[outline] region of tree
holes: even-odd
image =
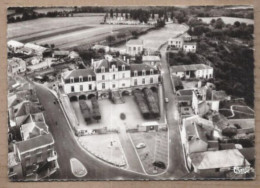
[[[174,18],[174,12],[171,12],[171,13],[170,17],[172,21]]]
[[[128,17],[128,13],[126,13],[125,16],[126,19],[130,18]]]
[[[138,36],[138,35],[137,31],[132,31],[131,33],[134,38],[137,38]]]
[[[111,46],[111,43],[115,41],[115,37],[113,36],[110,36],[106,37],[106,41],[110,44],[108,45]]]
[[[153,10],[152,13],[152,19],[155,19],[155,15]]]
[[[118,17],[118,11],[117,7],[115,11],[116,13],[116,17]]]
[[[240,27],[240,25],[241,25],[239,21],[235,21],[237,22],[234,22],[234,26],[236,27]]]
[[[216,20],[215,27],[217,29],[222,29],[225,25],[225,24],[221,18],[219,18]]]
[[[212,19],[210,23],[212,26],[215,24],[216,20],[214,19]]]
[[[110,17],[113,18],[113,9],[110,9]]]

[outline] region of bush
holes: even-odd
[[[235,136],[237,133],[237,128],[233,127],[227,127],[229,128],[225,128],[222,132],[223,137],[224,136],[231,137]]]

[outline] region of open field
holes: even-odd
[[[102,41],[104,41],[107,36],[111,35],[115,35],[119,33],[129,32],[133,30],[138,30],[148,28],[148,26],[142,25],[136,25],[132,26],[126,25],[101,25],[100,23],[103,19],[102,14],[94,15],[91,14],[90,16],[78,17],[68,17],[48,18],[44,18],[16,23],[8,24],[8,40],[12,39],[23,42],[32,42],[38,44],[55,44],[55,46],[61,49],[73,49],[74,47],[78,47],[91,44]]]
[[[144,48],[148,48],[154,50],[158,50],[159,47],[163,44],[168,41],[168,39],[175,36],[185,32],[188,30],[188,26],[183,25],[179,24],[167,24],[165,27],[158,30],[154,30],[149,32],[146,34],[142,35],[137,39],[142,40],[143,40],[144,44]],[[118,46],[118,48],[125,48],[125,44]],[[157,34],[160,33],[159,35]]]
[[[71,11],[75,9],[72,7],[47,7],[49,8],[44,7],[40,7],[33,10],[38,13],[43,13],[47,14],[48,12],[61,11]]]
[[[87,124],[84,119],[80,110],[78,102],[71,102],[72,106],[75,111],[81,127],[84,129],[94,129],[99,128],[106,127],[109,129],[117,129],[121,127],[119,126],[124,126],[127,128],[136,128],[138,124],[141,124],[148,121],[142,118],[142,116],[135,101],[134,100],[133,96],[126,96],[124,97],[125,103],[121,104],[113,104],[109,99],[105,99],[101,100],[98,101],[102,118],[98,123],[94,119],[91,124]],[[121,113],[123,113],[126,115],[126,119],[121,121],[120,116]],[[87,103],[91,110],[92,109],[91,102],[90,100],[87,100]]]
[[[216,19],[215,20],[219,18],[221,18],[224,22],[226,24],[234,24],[234,22],[238,21],[242,23],[250,24],[254,24],[254,20],[250,19],[243,18],[227,17],[198,17],[198,19],[200,19],[204,22],[208,24],[210,23],[212,19]]]

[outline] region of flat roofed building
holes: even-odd
[[[7,43],[8,48],[15,51],[23,47],[25,45],[23,43],[13,40],[9,40]]]
[[[232,149],[228,150],[210,151],[195,153],[194,153],[190,155],[192,165],[194,169],[194,172],[199,173],[219,172],[223,171],[227,171],[232,169],[235,167],[243,167],[250,166],[249,162],[248,162],[242,154],[236,149]]]
[[[213,78],[213,67],[207,66],[209,65],[201,64],[193,64],[191,65],[185,65],[171,66],[171,72],[172,74],[181,78],[204,78],[206,79]]]

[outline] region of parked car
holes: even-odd
[[[166,166],[164,162],[160,161],[156,161],[152,164],[155,166],[162,169],[166,169]]]
[[[146,147],[147,146],[143,143],[138,143],[136,146],[137,149],[141,149]]]
[[[167,98],[165,98],[165,102],[168,103],[169,101],[169,99]]]

